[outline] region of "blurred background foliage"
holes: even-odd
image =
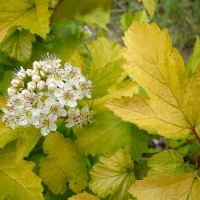
[[[117,41],[120,45],[124,45],[121,38],[133,20],[142,21],[149,23],[156,22],[160,29],[167,28],[172,41],[172,45],[177,48],[182,55],[185,62],[185,64],[192,52],[196,37],[200,34],[200,0],[159,0],[152,20],[141,2],[130,0],[101,0],[92,1],[88,0],[84,3],[80,0],[76,1],[54,0],[49,0],[50,29],[45,39],[40,35],[33,34],[28,30],[26,30],[19,26],[10,28],[0,45],[0,82],[1,80],[0,92],[2,95],[6,95],[6,88],[10,85],[10,81],[12,77],[11,71],[17,66],[22,66],[26,68],[31,67],[33,61],[40,59],[42,54],[48,52],[57,54],[66,62],[73,53],[77,50],[84,62],[89,66],[90,58],[86,45],[98,37],[103,36],[107,37],[108,39]]]

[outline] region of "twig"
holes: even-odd
[[[173,148],[175,150],[176,150],[185,146],[195,141],[197,139],[196,138],[189,140],[185,140],[187,141],[182,144],[178,146]]]
[[[47,34],[47,36],[52,38],[53,40],[58,41],[58,39],[56,38],[54,38],[56,37],[50,34]]]

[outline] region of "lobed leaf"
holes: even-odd
[[[4,107],[6,106],[6,102],[5,97],[1,96],[0,97],[0,110]]]
[[[79,192],[87,186],[87,181],[88,177],[86,171],[86,157],[76,152],[74,143],[71,140],[67,139],[61,134],[57,132],[55,132],[48,135],[43,145],[44,153],[49,154],[46,158],[41,158],[40,163],[40,175],[45,183],[52,192],[54,194],[64,194],[66,190],[66,182],[69,182],[69,187],[75,192]]]
[[[94,9],[90,12],[83,15],[74,16],[76,20],[80,20],[84,22],[90,26],[93,27],[96,25],[105,30],[108,31],[107,27],[106,26],[110,21],[109,16],[110,18],[110,9],[104,9],[100,7],[98,7]]]
[[[160,175],[159,174],[157,178],[144,178],[144,180],[136,180],[136,183],[132,185],[132,186],[129,191],[134,197],[137,197],[137,200],[153,200],[155,199],[160,200],[164,199],[173,200],[181,199],[182,200],[189,200],[198,199],[200,184],[199,185],[200,178],[198,177],[193,176],[195,175],[189,173],[185,173],[176,177],[172,177],[167,175]]]
[[[144,5],[144,6],[147,10],[151,17],[152,18],[153,18],[155,11],[155,7],[158,3],[158,0],[138,0],[138,2],[141,2],[142,1]]]
[[[14,58],[19,61],[23,62],[28,61],[31,55],[32,49],[32,42],[36,42],[36,40],[35,35],[31,34],[28,30],[24,30],[20,31],[19,30],[15,30],[13,33],[13,30],[11,35],[10,33],[9,37],[6,36],[2,42],[0,44],[0,50],[3,51],[7,52],[7,53],[9,56]]]
[[[122,49],[124,56],[128,59],[128,64],[123,64],[123,68],[147,93],[148,97],[139,94],[137,95],[133,95],[133,98],[127,97],[123,97],[120,99],[115,99],[111,102],[107,104],[108,108],[115,112],[116,115],[122,117],[122,120],[131,122],[136,124],[141,128],[149,131],[149,133],[157,133],[167,138],[178,139],[186,138],[194,127],[200,124],[199,118],[200,104],[200,83],[199,67],[191,77],[186,76],[184,64],[181,56],[180,56],[175,48],[171,49],[171,42],[166,29],[160,31],[155,22],[150,25],[143,23],[139,23],[134,21],[130,28],[125,34],[124,42],[128,46]]]
[[[198,65],[199,63],[200,65],[200,45],[199,36],[197,36],[197,37],[193,51],[193,52],[188,61],[186,65],[186,72],[188,75],[189,76],[193,73]]]
[[[24,160],[19,163],[21,164],[16,164],[15,159],[16,147],[16,143],[15,141],[8,144],[3,148],[5,149],[0,150],[0,161],[1,159],[0,168],[0,199],[11,199],[20,200],[24,199],[29,200],[44,200],[42,192],[43,190],[40,177],[37,176],[31,171],[34,167],[34,163],[27,161]]]
[[[175,177],[181,174],[186,173],[193,173],[193,169],[189,167],[189,164],[186,164],[183,159],[181,155],[176,152],[178,151],[172,150],[165,150],[155,155],[148,160],[148,164],[151,168],[152,167],[148,172],[147,177],[152,178],[157,177],[158,174],[166,174]]]
[[[83,193],[78,193],[78,194],[73,196],[70,198],[68,199],[71,200],[100,200],[99,197],[95,196],[92,195],[84,191]]]
[[[47,0],[23,0],[25,1],[18,0],[12,1],[14,0],[1,0],[0,3],[1,4],[0,11],[0,42],[2,41],[10,27],[16,26],[20,26],[24,28],[25,29],[29,29],[31,33],[35,33],[39,35],[44,38],[46,38],[46,36],[49,30],[49,18],[50,14],[48,10],[48,2],[45,1]]]
[[[121,119],[115,116],[108,110],[98,111],[95,117],[95,121],[94,125],[86,126],[79,128],[74,127],[74,132],[78,138],[75,142],[78,152],[84,152],[86,156],[90,154],[93,156],[100,154],[105,154],[110,155],[114,153],[119,147],[124,147],[131,156],[133,160],[137,160],[147,148],[148,144],[148,135],[145,131],[139,130],[136,126],[126,122],[122,122]]]
[[[89,186],[92,191],[98,194],[98,196],[103,197],[103,198],[110,194],[111,194],[109,200],[127,200],[130,196],[127,191],[133,182],[134,183],[135,179],[133,171],[133,163],[129,154],[127,154],[124,149],[119,148],[114,154],[107,158],[108,157],[101,156],[99,160],[103,163],[101,164],[97,163],[95,164],[90,172],[90,179]]]
[[[140,11],[136,12],[135,12],[134,16],[130,10],[129,11],[128,13],[125,12],[122,16],[120,20],[121,25],[120,27],[124,32],[127,31],[127,30],[130,26],[132,24],[133,20],[140,22],[144,22],[149,23],[149,19],[147,14],[145,10]]]

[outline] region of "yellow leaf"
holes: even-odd
[[[159,0],[142,0],[145,8],[146,8],[149,13],[151,17],[152,18],[153,18],[155,10],[155,6],[157,5],[158,1]],[[141,0],[137,0],[140,2],[141,2]]]
[[[68,199],[69,200],[99,200],[99,197],[95,196],[92,195],[84,191],[83,193],[79,193],[76,195],[75,195]]]
[[[107,158],[108,157],[101,156],[99,160],[103,163],[101,164],[95,164],[90,172],[90,179],[89,186],[92,190],[94,192],[98,194],[98,196],[103,197],[103,198],[110,194],[111,194],[109,200],[126,200],[130,197],[127,191],[130,186],[135,180],[134,174],[133,171],[133,163],[129,154],[127,154],[124,150],[120,148],[111,156]]]
[[[148,98],[140,94],[136,95],[133,95],[133,98],[127,97],[123,97],[120,99],[115,99],[111,102],[107,104],[108,108],[115,112],[116,115],[122,117],[122,120],[131,122],[136,124],[141,128],[149,131],[149,133],[157,133],[168,138],[177,139],[186,138],[194,127],[200,124],[200,119],[199,115],[200,107],[199,108],[200,102],[199,94],[200,88],[200,77],[199,68],[197,68],[195,73],[190,78],[186,74],[183,59],[175,48],[171,48],[171,41],[169,37],[167,29],[160,30],[154,22],[150,25],[143,23],[139,23],[134,21],[129,29],[125,34],[124,41],[126,45],[122,50],[124,56],[128,59],[128,64],[125,64],[121,67],[147,92]]]
[[[32,171],[35,165],[33,162],[22,160],[18,165],[15,161],[16,149],[16,141],[15,141],[8,144],[2,149],[0,151],[0,185],[0,199],[21,200],[43,200],[43,188],[41,184],[41,178],[35,175]]]
[[[16,26],[20,26],[24,28],[25,29],[29,29],[31,33],[35,33],[39,35],[44,38],[46,38],[46,36],[49,30],[49,18],[50,14],[48,10],[48,3],[44,0],[31,0],[33,1],[25,0],[24,1],[18,0],[14,0],[16,1],[10,0],[1,0],[0,3],[1,4],[0,11],[0,42],[1,42],[10,27]]]
[[[89,69],[85,64],[81,58],[77,50],[75,52],[70,58],[68,62],[69,63],[74,66],[75,65],[77,67],[81,68],[81,72],[84,73],[88,73],[89,71]]]
[[[120,46],[117,42],[111,41],[104,37],[99,37],[97,40],[92,42],[93,43],[89,45],[89,44],[87,45],[89,50],[91,54],[91,65],[90,67],[92,71],[103,68],[104,67],[109,63],[117,61],[123,58],[123,57],[120,51]]]
[[[188,173],[186,173],[176,177],[172,177],[167,175],[160,175],[159,174],[157,178],[144,178],[144,180],[136,180],[136,183],[132,185],[132,186],[129,190],[130,193],[135,197],[137,197],[137,200],[161,200],[165,199],[170,200],[178,200],[176,199],[185,200],[195,200],[199,198],[199,194],[200,184],[199,185],[200,178],[198,177],[193,176],[195,175]]]

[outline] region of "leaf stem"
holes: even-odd
[[[178,146],[173,148],[175,150],[176,150],[185,146],[195,141],[197,139],[196,138],[189,140],[185,140],[187,141],[182,144]]]
[[[194,134],[200,145],[200,138],[195,129],[194,127],[192,130],[192,131]]]
[[[53,40],[58,41],[58,39],[54,38],[56,37],[50,34],[47,34],[47,36],[52,38]]]

